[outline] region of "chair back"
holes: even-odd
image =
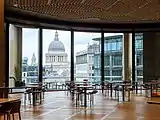
[[[8,89],[9,88],[0,88],[0,98],[8,98],[8,91],[9,93]]]
[[[10,113],[12,114],[15,113],[19,113],[20,112],[21,102],[19,99],[18,101],[17,101],[10,103],[11,108],[12,108]]]

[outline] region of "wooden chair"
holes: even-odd
[[[10,103],[11,109],[10,114],[12,115],[12,119],[14,120],[15,119],[14,116],[15,113],[18,113],[19,120],[21,120],[21,112],[20,114],[21,101],[19,101],[21,100]]]
[[[3,104],[0,108],[0,116],[4,115],[4,120],[6,120],[6,114],[7,116],[7,120],[10,120],[10,116],[11,106],[7,103],[5,104]]]
[[[24,104],[26,105],[27,96],[28,94],[28,99],[31,105],[31,97],[32,89],[26,89],[24,93]]]
[[[0,98],[8,98],[8,92],[9,92],[8,88],[0,88]]]
[[[10,113],[11,109],[10,105],[6,104],[2,104],[4,105],[0,107],[0,115],[4,115],[4,120],[6,119],[6,114],[7,116],[7,120],[10,120]],[[8,98],[8,88],[1,87],[0,90],[0,98]]]

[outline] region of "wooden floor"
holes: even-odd
[[[34,107],[30,106],[32,105],[26,105],[28,106],[23,105],[23,99],[22,102],[21,112],[22,120],[160,120],[160,105],[151,104],[147,104],[147,99],[141,96],[132,96],[132,98],[131,102],[119,103],[118,102],[114,100],[110,100],[106,97],[103,96],[99,90],[98,94],[95,97],[95,102],[94,106],[85,108],[81,107],[75,108],[69,95],[68,97],[65,92],[61,91],[62,92],[49,92],[45,94],[44,104]],[[16,95],[14,95],[14,97],[21,98],[20,94]]]
[[[160,97],[151,97],[153,98],[148,98],[148,99],[147,103],[152,104],[159,104],[160,106]]]

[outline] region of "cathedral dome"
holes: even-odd
[[[54,41],[51,42],[49,46],[48,51],[55,52],[65,52],[65,48],[63,43],[60,41],[59,42],[58,33],[56,30]]]

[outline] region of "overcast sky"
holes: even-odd
[[[29,65],[30,64],[33,53],[35,53],[38,62],[38,29],[23,28],[23,51],[22,56],[24,57],[28,57],[29,61]],[[96,33],[80,32],[75,32],[74,35],[74,41],[75,47],[74,49],[75,53],[86,49],[88,45],[93,43],[93,38],[101,37],[101,35],[100,33]],[[45,63],[45,53],[49,52],[48,51],[48,47],[50,43],[54,40],[55,32],[56,30],[52,30],[46,29],[44,30],[43,31],[43,63]],[[70,31],[63,31],[57,30],[58,32],[59,36],[59,40],[64,44],[66,53],[68,54],[68,60],[70,61],[70,43],[71,36]],[[116,35],[119,33],[105,33],[105,36],[109,36]]]

